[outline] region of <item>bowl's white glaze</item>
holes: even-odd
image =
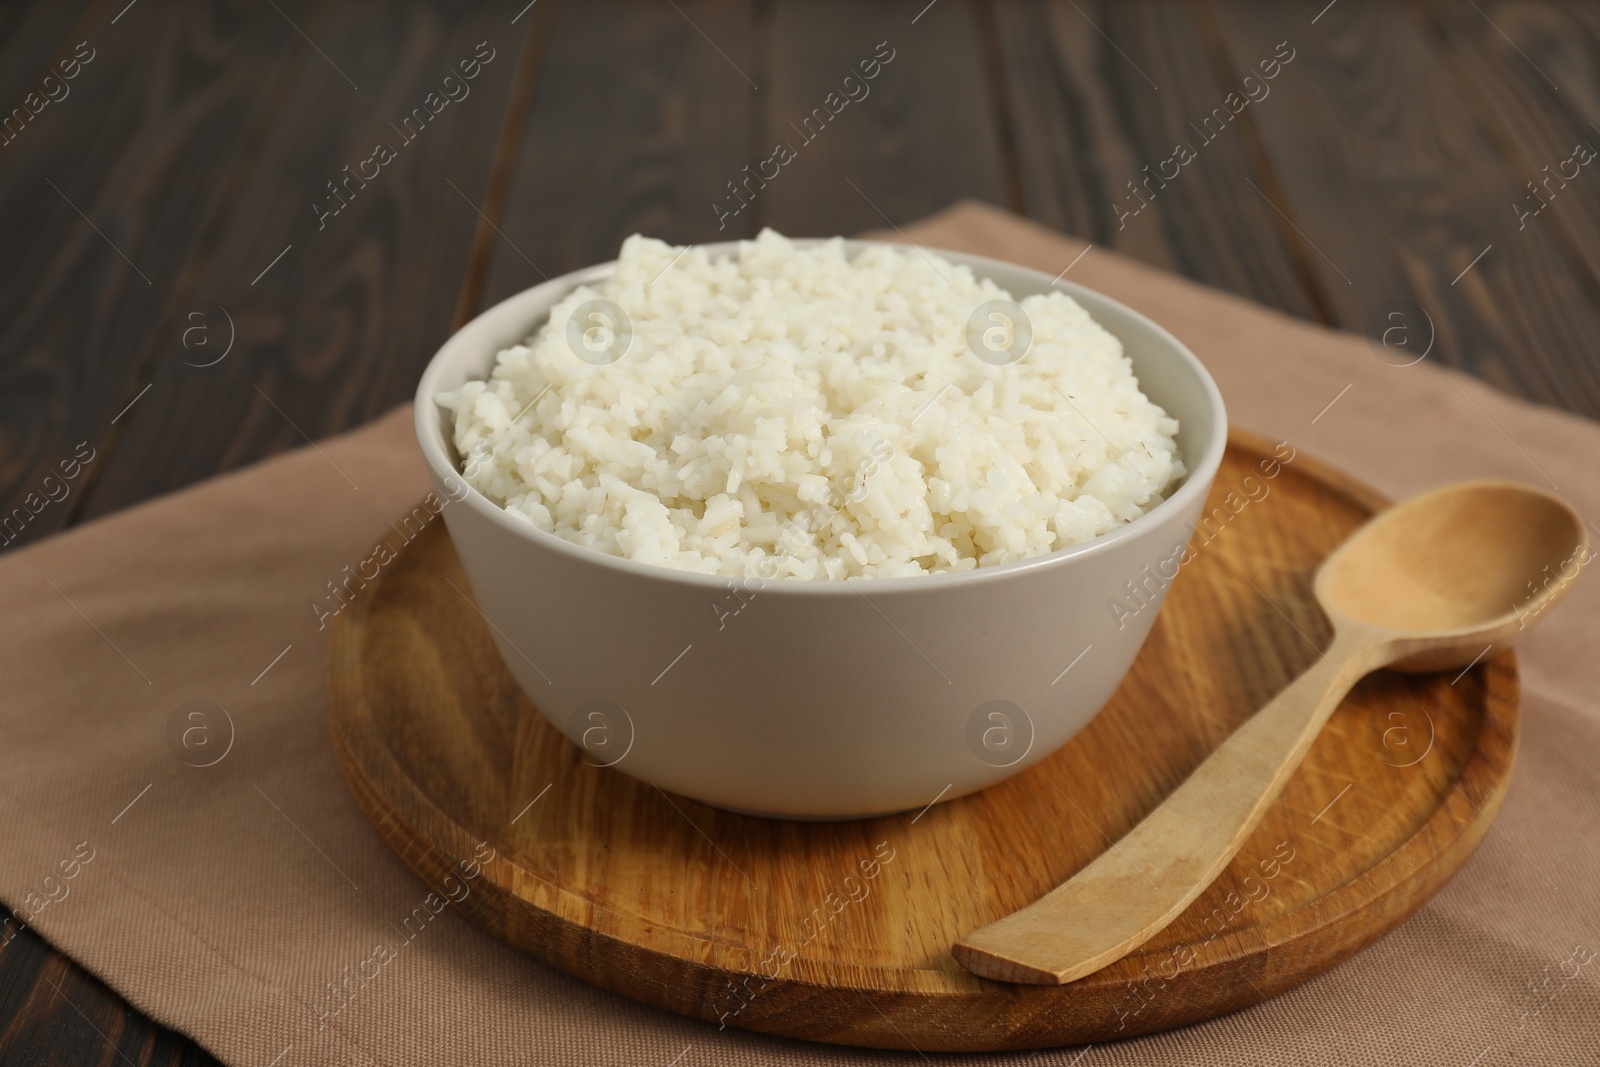
[[[1149,319],[1106,297],[1026,268],[953,252],[939,253],[1021,297],[1058,286],[1122,341],[1145,393],[1180,421],[1179,444],[1189,477],[1151,512],[1104,536],[1052,554],[981,570],[896,579],[825,582],[774,581],[734,593],[731,580],[645,565],[593,551],[537,530],[464,484],[439,393],[488,375],[497,352],[528,337],[559,299],[579,284],[599,282],[614,266],[607,263],[560,277],[511,297],[475,318],[447,341],[423,373],[416,396],[416,428],[450,534],[505,663],[535,706],[595,762],[715,806],[786,818],[845,818],[912,810],[978,790],[1028,768],[1065,743],[1100,710],[1127,672],[1155,619],[1166,585],[1148,579],[1188,541],[1227,444],[1225,406],[1208,372],[1179,341]],[[1114,598],[1132,605],[1125,583],[1132,581],[1147,604],[1133,615],[1110,610]],[[732,243],[707,246],[715,254],[735,249]]]

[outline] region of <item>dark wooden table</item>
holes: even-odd
[[[965,197],[987,201],[1298,316],[1374,334],[1395,307],[1421,307],[1438,326],[1431,358],[1466,369],[1517,395],[1600,416],[1600,173],[1585,164],[1600,144],[1600,8],[1580,2],[1150,2],[943,0],[866,4],[840,0],[522,0],[320,4],[299,0],[55,0],[0,5],[0,108],[11,108],[0,135],[0,539],[7,549],[370,419],[405,398],[442,338],[479,308],[543,278],[613,256],[621,239],[637,230],[682,243],[750,236],[765,225],[796,235],[847,233],[909,221]],[[212,1063],[202,1049],[146,1019],[28,931],[0,949],[0,1063]],[[737,215],[729,189],[832,92],[861,92]],[[94,456],[61,495],[44,477],[92,448]],[[876,55],[893,54],[868,83],[843,81]],[[1199,148],[1192,162],[1168,164],[1179,142]],[[1146,165],[1183,179],[1143,185]]]

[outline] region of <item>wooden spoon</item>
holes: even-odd
[[[1315,577],[1315,597],[1332,622],[1335,637],[1316,663],[1235,732],[1161,804],[1113,847],[1042,899],[959,940],[951,952],[964,967],[980,976],[1019,983],[1060,984],[1085,976],[1121,958],[1165,927],[1214,881],[1260,821],[1343,697],[1364,674],[1383,666],[1406,671],[1457,670],[1508,648],[1566,590],[1589,557],[1584,522],[1570,506],[1554,495],[1512,483],[1474,482],[1447,486],[1417,496],[1374,517],[1322,564]]]

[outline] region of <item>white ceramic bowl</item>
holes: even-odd
[[[603,264],[531,288],[482,313],[451,338],[429,363],[416,393],[416,429],[458,555],[508,668],[538,710],[586,752],[585,758],[714,806],[786,818],[847,818],[916,809],[987,787],[1044,759],[1092,720],[1123,679],[1155,619],[1164,588],[1146,578],[1187,542],[1221,461],[1227,435],[1224,403],[1208,372],[1177,339],[1139,313],[1081,286],[1056,282],[1122,342],[1145,393],[1177,419],[1187,479],[1152,511],[1102,537],[1052,554],[979,570],[908,578],[835,582],[770,581],[751,593],[726,579],[636,563],[569,543],[505,512],[462,480],[448,416],[434,396],[489,374],[497,351],[526,339],[571,288],[606,278],[614,264]],[[1049,275],[976,256],[941,252],[1020,297],[1050,289]],[[1113,598],[1129,603],[1127,582],[1143,583],[1148,605],[1130,617],[1109,608]]]

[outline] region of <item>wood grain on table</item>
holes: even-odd
[[[0,5],[0,117],[81,53],[68,93],[0,134],[0,215],[7,265],[0,287],[0,552],[365,421],[409,397],[420,370],[452,325],[525,285],[608,257],[635,230],[682,242],[747,237],[766,224],[800,235],[899,226],[962,197],[981,199],[1289,313],[1370,334],[1396,306],[1426,310],[1438,332],[1429,358],[1468,370],[1511,392],[1590,416],[1600,415],[1600,364],[1587,353],[1600,325],[1600,184],[1549,179],[1581,142],[1600,145],[1600,14],[1577,0],[1363,2],[947,0],[860,4],[790,0],[508,0],[486,4],[196,0],[59,0]],[[212,1063],[186,1039],[155,1026],[28,931],[0,947],[0,1063]],[[884,41],[894,51],[863,100],[850,104],[735,216],[719,215],[734,181]],[[493,52],[469,88],[405,143],[393,127],[484,41]],[[1286,43],[1294,59],[1214,138],[1193,128]],[[1180,179],[1141,200],[1127,187],[1184,141],[1199,147]],[[328,188],[386,139],[400,146],[376,179],[334,202]],[[60,463],[93,454],[60,497]],[[320,220],[314,205],[346,205]]]

